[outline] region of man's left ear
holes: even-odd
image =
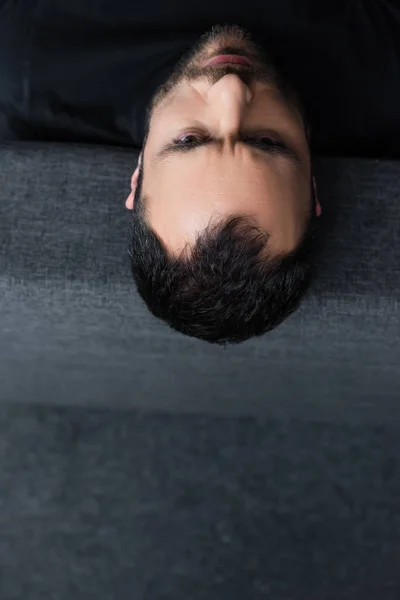
[[[131,192],[126,200],[125,205],[127,209],[132,210],[133,210],[134,198],[136,190],[138,179],[142,158],[142,151],[139,156],[138,163],[136,168],[132,176],[131,181]]]
[[[315,195],[316,201],[316,216],[318,217],[321,215],[322,211],[322,209],[318,199],[317,185],[316,184],[315,177],[313,177],[313,182]]]

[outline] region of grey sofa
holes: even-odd
[[[323,158],[314,163],[323,210],[317,278],[303,307],[270,335],[225,350],[177,334],[151,316],[136,295],[129,271],[129,213],[123,205],[137,157],[133,150],[66,144],[14,142],[0,144],[0,600],[111,600],[339,600],[394,600],[400,597],[399,545],[400,541],[400,341],[400,163],[393,161]]]
[[[0,363],[1,399],[6,401],[121,406],[232,414],[300,415],[311,409],[316,418],[326,416],[376,420],[399,411],[400,387],[400,164],[375,160],[329,159],[317,160],[315,166],[323,212],[321,227],[321,251],[316,280],[302,308],[271,334],[225,350],[176,333],[150,315],[134,291],[128,255],[130,213],[123,204],[138,155],[131,150],[88,146],[15,142],[0,145],[0,272],[1,314]]]

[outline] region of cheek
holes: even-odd
[[[166,99],[165,103],[154,111],[150,124],[150,132],[158,133],[159,138],[166,135],[178,127],[179,127],[183,120],[201,120],[203,116],[204,103],[200,101],[199,95],[189,90],[175,90],[173,97]]]

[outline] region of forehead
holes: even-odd
[[[295,170],[282,161],[266,164],[261,163],[261,159],[241,156],[234,160],[218,160],[208,155],[209,150],[205,149],[195,157],[178,157],[163,166],[157,175],[149,177],[146,185],[147,207],[149,222],[168,247],[177,251],[188,243],[192,244],[198,234],[214,219],[223,219],[235,214],[253,217],[261,228],[271,234],[271,244],[279,251],[290,251],[297,242],[302,232],[310,208],[308,179],[302,170]]]
[[[309,157],[292,159],[280,154],[265,153],[261,150],[242,143],[233,149],[223,150],[216,144],[205,145],[187,151],[183,154],[175,153],[166,156],[164,160],[158,161],[149,159],[149,175],[146,179],[146,192],[151,194],[153,189],[158,191],[158,195],[171,194],[173,186],[176,193],[184,190],[193,197],[198,190],[203,194],[211,194],[228,195],[235,197],[246,192],[275,188],[285,194],[298,193],[309,184]]]

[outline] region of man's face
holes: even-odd
[[[203,36],[189,53],[182,58],[171,76],[156,92],[149,110],[149,127],[146,143],[141,156],[145,175],[141,193],[147,197],[146,206],[148,222],[170,253],[178,254],[188,245],[193,246],[197,236],[209,224],[236,215],[251,216],[261,229],[270,233],[270,248],[277,254],[290,251],[299,243],[311,206],[310,159],[308,143],[300,105],[294,94],[279,77],[269,58],[245,30],[236,26],[217,26]],[[221,54],[246,56],[251,61],[251,65],[237,64],[206,65],[209,60]],[[126,202],[126,207],[132,209],[138,174],[138,168],[132,176],[132,192]],[[321,208],[318,202],[315,211],[320,214]]]

